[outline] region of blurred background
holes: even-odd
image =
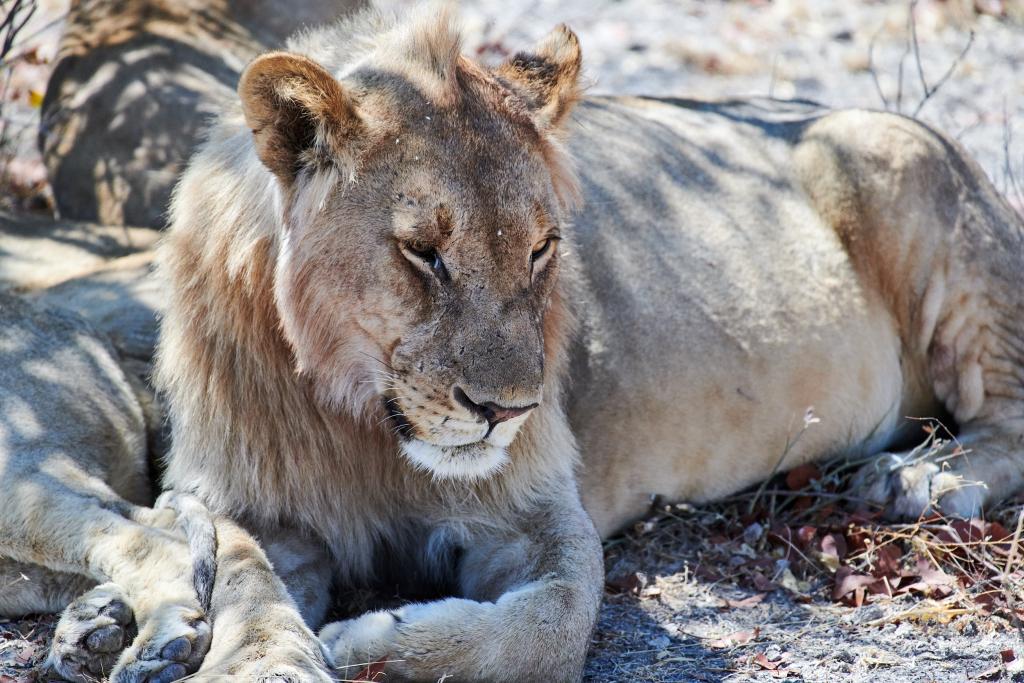
[[[955,135],[970,151],[1017,209],[1024,208],[1021,180],[1024,170],[1024,0],[971,0],[867,1],[835,0],[558,0],[469,0],[459,3],[470,51],[493,62],[538,38],[558,22],[566,22],[580,35],[592,92],[682,96],[709,99],[751,96],[810,99],[835,107],[872,107],[913,114]],[[0,201],[7,207],[53,212],[54,204],[36,142],[40,109],[69,8],[69,0],[1,0],[0,17],[18,8],[17,16],[2,31],[5,51],[0,87]],[[412,0],[379,0],[377,7],[400,12],[415,4]]]

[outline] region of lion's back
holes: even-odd
[[[740,489],[761,477],[760,459],[778,457],[809,406],[830,423],[802,440],[794,461],[864,439],[879,425],[883,433],[896,420],[901,395],[898,341],[888,315],[871,290],[864,287],[839,237],[810,202],[793,161],[793,149],[809,126],[828,112],[810,104],[718,103],[632,99],[594,99],[581,107],[573,150],[578,160],[585,202],[574,229],[577,300],[581,302],[582,326],[575,345],[570,413],[584,454],[583,493],[603,532],[643,510],[651,493],[703,501]],[[850,416],[849,396],[862,396],[859,414]],[[853,387],[844,393],[830,387]]]

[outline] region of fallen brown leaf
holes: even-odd
[[[611,576],[606,579],[606,588],[614,593],[640,595],[641,591],[645,588],[648,582],[647,576],[643,572],[635,571],[625,574]]]
[[[764,669],[771,671],[778,669],[782,665],[782,661],[773,662],[768,659],[766,655],[762,653],[758,653],[754,659],[756,663]]]
[[[882,545],[877,548],[874,555],[874,565],[872,573],[875,577],[880,578],[888,576],[893,577],[901,575],[901,560],[903,553],[901,549],[895,545]]]
[[[820,479],[822,475],[820,470],[815,464],[804,464],[791,469],[786,476],[786,485],[791,490],[800,490],[804,488],[813,480]]]
[[[737,600],[724,599],[724,608],[733,609],[741,609],[753,607],[763,601],[767,594],[765,593],[758,593],[743,599]]]
[[[714,639],[709,641],[708,646],[716,648],[728,648],[746,644],[757,638],[760,633],[760,629],[756,628],[752,630],[737,631],[721,638]]]
[[[386,664],[386,658],[381,658],[375,662],[371,663],[357,674],[353,680],[356,682],[368,682],[375,683],[384,680]]]
[[[842,566],[837,570],[832,595],[833,600],[859,605],[863,603],[864,592],[867,587],[874,583],[877,579],[873,576],[866,574],[860,574],[848,566]]]

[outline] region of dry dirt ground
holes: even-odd
[[[837,465],[783,474],[764,487],[719,504],[697,508],[653,502],[651,519],[606,544],[608,588],[586,671],[587,681],[722,681],[777,680],[898,682],[990,680],[1024,680],[1021,502],[1010,502],[973,524],[935,518],[900,526],[881,524],[869,510],[857,513],[843,486],[849,470]],[[471,51],[493,61],[541,36],[550,26],[564,20],[580,33],[593,91],[711,98],[750,95],[813,99],[829,105],[885,108],[913,114],[958,136],[1019,211],[1024,203],[1024,2],[1005,0],[921,0],[908,24],[908,3],[796,0],[717,2],[694,0],[484,0],[461,3]],[[0,623],[0,682],[34,678],[52,629],[52,618]],[[32,130],[33,92],[41,91],[58,24],[37,35],[34,57],[19,64],[4,94],[6,115],[25,131]],[[5,202],[45,208],[39,164],[30,141],[11,132]],[[51,0],[35,25],[42,30],[60,12],[61,1]],[[386,0],[380,4],[402,10],[410,1]]]

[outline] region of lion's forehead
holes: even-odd
[[[391,198],[391,228],[396,239],[421,240],[434,245],[457,244],[477,244],[516,248],[531,243],[548,231],[558,222],[546,196],[529,188],[503,188],[498,192],[482,179],[467,177],[441,179],[427,172],[412,172],[394,187]]]

